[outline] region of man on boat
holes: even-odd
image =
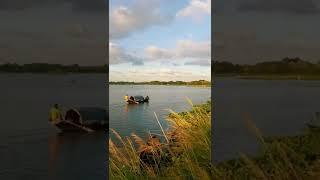
[[[149,100],[149,96],[146,96],[144,99],[145,102],[148,102]]]
[[[127,94],[124,98],[126,102],[130,99],[129,98]]]
[[[56,123],[62,120],[63,119],[62,114],[59,108],[58,104],[54,104],[54,105],[50,110],[50,116],[49,121],[53,123]]]
[[[135,103],[134,97],[132,96],[130,96],[129,101],[129,102],[134,103]]]

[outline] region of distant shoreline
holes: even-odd
[[[216,74],[215,77],[220,78],[224,78],[222,77],[229,78],[241,79],[250,80],[317,80],[315,81],[320,80],[320,75],[297,75],[293,74],[281,75],[277,74],[263,75],[264,74],[258,75],[259,74],[251,75],[243,75],[225,74]]]
[[[185,86],[202,87],[211,87],[211,82],[209,81],[203,80],[199,80],[197,81],[192,81],[188,82],[182,81],[159,81],[141,82],[122,82],[124,81],[116,82],[109,82],[110,85],[157,85],[174,86]]]
[[[281,60],[275,61],[267,61],[261,62],[254,64],[234,64],[230,62],[224,61],[214,61],[212,70],[216,77],[232,77],[240,79],[251,79],[274,80],[320,80],[320,61],[316,62],[310,62],[302,59],[298,57],[292,58],[286,57]]]
[[[109,85],[122,86],[126,85],[139,86],[143,85],[156,86],[180,86],[188,87],[203,88],[208,88],[213,86],[209,85],[169,85],[153,84],[110,84],[109,82]]]
[[[108,75],[107,74],[106,72],[1,72],[0,70],[0,75],[3,74],[26,74],[41,75],[57,75],[72,74],[104,74]]]
[[[75,64],[69,65],[56,64],[40,63],[23,64],[23,65],[18,64],[14,63],[8,63],[4,64],[0,64],[0,74],[8,74],[12,73],[16,74],[20,73],[22,74],[26,73],[39,74],[71,74],[88,73],[86,74],[93,73],[108,73],[107,69],[108,65],[97,65],[87,66]]]

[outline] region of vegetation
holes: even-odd
[[[320,132],[319,128],[311,129],[306,129],[306,132],[299,136],[287,137],[262,138],[260,131],[251,124],[248,120],[248,125],[256,135],[261,143],[263,151],[256,158],[250,158],[243,154],[240,158],[215,164],[211,164],[211,103],[209,102],[203,105],[194,106],[190,112],[176,113],[172,112],[167,119],[171,126],[170,131],[164,133],[165,137],[163,141],[157,140],[153,137],[146,142],[141,138],[134,134],[130,137],[122,138],[119,134],[113,131],[120,143],[119,147],[109,138],[109,179],[151,179],[160,178],[164,179],[168,178],[173,179],[241,179],[275,179],[280,180],[303,179],[316,179],[320,177],[320,163],[319,159],[320,151]]]
[[[146,142],[141,138],[134,134],[130,137],[122,139],[119,134],[113,131],[113,132],[121,143],[120,147],[116,146],[114,142],[110,139],[109,142],[109,175],[110,179],[142,179],[159,177],[166,178],[170,177],[172,178],[205,177],[209,178],[211,176],[206,172],[210,172],[211,132],[211,104],[209,101],[207,104],[200,106],[194,106],[191,112],[179,114],[172,112],[167,120],[171,125],[171,130],[168,132],[164,132],[164,137],[165,141],[156,143],[148,141]]]
[[[0,72],[5,73],[107,73],[107,65],[95,66],[79,66],[78,64],[70,65],[53,64],[41,63],[34,63],[21,65],[14,63],[8,63],[4,64],[0,64]]]
[[[173,85],[177,86],[181,85],[186,86],[211,86],[211,82],[209,81],[203,80],[200,80],[196,81],[192,81],[188,82],[180,81],[159,81],[141,82],[126,82],[122,81],[118,82],[109,82],[109,84],[120,85]]]
[[[214,167],[215,177],[218,179],[277,179],[281,180],[302,179],[318,179],[320,176],[320,163],[319,159],[320,147],[320,133],[319,128],[315,129],[306,129],[305,133],[299,136],[285,137],[279,137],[263,138],[255,127],[252,126],[262,145],[262,152],[256,158],[250,158],[243,154],[242,153],[241,158],[221,163]]]
[[[245,65],[233,64],[229,62],[219,62],[217,61],[213,63],[213,72],[218,75],[233,75],[231,76],[238,75],[245,76],[248,78],[255,76],[257,78],[261,78],[265,77],[265,79],[270,79],[268,77],[272,76],[271,80],[272,79],[278,79],[276,78],[287,77],[284,79],[297,79],[297,77],[303,79],[311,79],[317,77],[316,79],[320,79],[320,61],[317,63],[313,63],[303,60],[299,58],[288,58],[288,57],[281,60],[282,61],[277,61],[263,62],[252,65]]]

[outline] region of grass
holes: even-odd
[[[153,137],[146,141],[133,133],[130,137],[122,138],[118,133],[112,130],[120,144],[118,146],[109,138],[109,178],[112,179],[227,179],[273,179],[277,180],[306,179],[316,179],[320,177],[320,163],[319,159],[320,149],[320,130],[316,130],[306,129],[306,132],[299,136],[266,138],[262,136],[258,129],[248,120],[248,125],[258,138],[261,144],[263,151],[255,157],[249,157],[242,153],[240,158],[216,164],[211,164],[211,101],[201,105],[192,105],[192,110],[188,112],[177,113],[171,112],[167,119],[171,126],[170,130],[166,132],[163,131],[164,140],[162,141],[158,138]],[[162,129],[159,122],[160,129]]]
[[[109,165],[110,163],[109,176],[112,179],[140,179],[161,177],[164,178],[170,177],[181,178],[190,177],[188,178],[207,177],[208,180],[210,176],[208,173],[210,167],[211,141],[211,103],[209,102],[204,105],[198,106],[194,106],[190,112],[181,113],[179,114],[172,111],[167,120],[171,127],[170,131],[163,133],[167,140],[160,143],[148,143],[133,133],[131,137],[126,137],[123,139],[117,132],[113,131],[114,134],[121,143],[121,147],[117,147],[113,141],[109,139]],[[142,161],[141,152],[146,152],[148,156],[147,160]]]
[[[257,135],[261,143],[263,150],[257,157],[250,158],[243,154],[242,153],[241,158],[221,163],[215,166],[217,170],[220,174],[219,178],[226,179],[276,179],[280,180],[303,179],[308,179],[320,178],[317,175],[320,170],[319,156],[320,150],[320,131],[316,130],[306,129],[302,135],[289,137],[278,137],[266,138],[262,137],[258,130],[254,128]]]

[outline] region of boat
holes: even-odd
[[[64,119],[56,123],[55,126],[59,128],[62,132],[92,132],[100,130],[104,130],[108,129],[108,125],[107,112],[105,108],[93,107],[81,107],[79,108],[72,108],[67,110],[64,116]]]
[[[142,103],[149,102],[149,97],[148,96],[144,97],[140,95],[135,95],[137,96],[133,96],[132,95],[133,99],[130,99],[126,102],[129,104],[138,104]]]

